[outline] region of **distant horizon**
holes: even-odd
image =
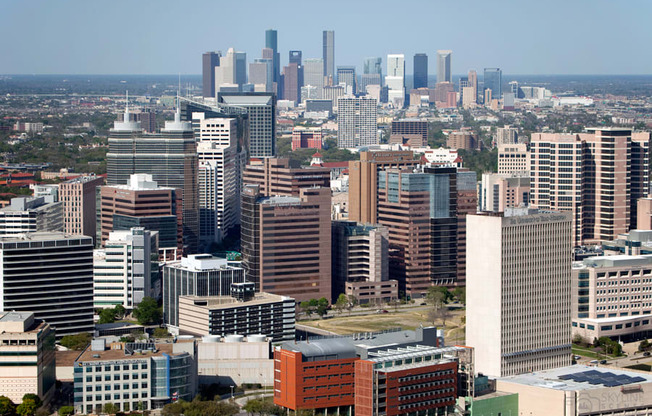
[[[0,73],[0,77],[19,76],[117,76],[157,76],[174,77],[183,76],[202,77],[201,73],[194,74],[192,73],[182,74],[160,73],[5,73],[7,74]],[[652,73],[648,74],[601,74],[579,73],[558,73],[554,74],[540,73],[507,73],[503,72],[501,76],[515,76],[520,77],[531,76],[544,77],[548,76],[552,77],[559,76],[582,76],[605,77],[652,77]],[[463,73],[459,74],[452,74],[453,77],[458,77],[467,76],[468,73]],[[436,78],[436,74],[429,73],[428,77]],[[405,78],[412,77],[413,73],[407,73]],[[483,77],[482,71],[478,71],[478,76]],[[356,72],[356,76],[363,75]]]

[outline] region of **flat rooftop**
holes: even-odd
[[[67,240],[73,240],[86,239],[92,242],[92,238],[84,235],[73,235],[60,232],[34,232],[30,233],[26,233],[11,235],[0,236],[0,243],[24,242],[29,241],[44,241]]]
[[[292,299],[288,297],[262,292],[260,292],[255,294],[253,299],[246,301],[240,301],[233,297],[229,296],[213,296],[209,297],[201,296],[179,296],[179,299],[187,299],[193,302],[195,306],[210,309],[224,309],[233,307],[250,306],[260,305]]]
[[[613,387],[631,384],[649,383],[652,382],[652,376],[645,373],[600,367],[595,367],[584,365],[573,365],[554,369],[500,378],[497,380],[529,386],[564,391],[576,391],[598,389],[606,387]],[[612,383],[608,380],[622,380]]]
[[[610,256],[596,256],[587,258],[581,263],[583,267],[590,267],[599,268],[603,267],[607,268],[620,267],[628,267],[652,265],[652,255],[612,255]]]
[[[77,362],[111,361],[112,360],[135,360],[157,356],[161,356],[164,354],[171,355],[175,355],[173,352],[173,344],[169,343],[163,343],[159,344],[155,344],[157,351],[155,352],[148,350],[144,350],[140,353],[135,352],[130,355],[125,354],[125,349],[109,349],[102,351],[94,351],[89,347],[78,357]]]

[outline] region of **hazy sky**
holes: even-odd
[[[365,56],[382,56],[384,69],[387,53],[405,53],[408,74],[412,72],[412,56],[422,51],[429,55],[429,74],[435,74],[435,50],[453,49],[452,72],[459,75],[471,68],[500,67],[507,74],[652,74],[651,32],[652,0],[450,0],[446,1],[432,0],[213,0],[209,1],[125,0],[0,0],[0,74],[201,74],[201,55],[203,51],[235,49],[247,52],[248,61],[261,56],[266,28],[277,29],[282,66],[288,62],[288,50],[303,50],[303,57],[322,57],[322,30],[335,30],[336,65],[356,65],[360,70]]]

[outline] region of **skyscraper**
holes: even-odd
[[[382,75],[382,57],[369,57],[364,59],[363,74],[375,74]]]
[[[467,287],[466,344],[475,350],[475,370],[488,376],[501,377],[571,365],[571,272],[572,268],[571,213],[551,212],[540,213],[526,208],[515,208],[499,214],[467,215],[467,258],[473,259],[467,263]]]
[[[303,70],[303,82],[304,86],[312,86],[316,88],[318,98],[322,97],[324,82],[324,68],[323,59],[319,58],[308,58],[304,61]]]
[[[249,63],[249,82],[255,86],[260,85],[264,86],[264,92],[272,92],[273,80],[273,63],[271,59],[260,58],[256,58],[253,63]]]
[[[413,89],[422,88],[428,88],[428,58],[426,54],[422,53],[418,53],[414,55],[413,67],[414,71],[413,84]]]
[[[240,88],[247,83],[247,64],[246,53],[238,51],[235,54],[235,82]]]
[[[452,50],[437,50],[437,82],[452,82],[451,63]]]
[[[275,29],[270,29],[265,31],[265,47],[272,50],[273,70],[273,82],[279,83],[280,79],[280,54],[278,53],[277,32]],[[263,50],[263,58],[268,58],[266,57]]]
[[[246,78],[246,55],[242,52],[236,52],[233,48],[229,48],[225,56],[221,57],[219,66],[215,68],[215,86],[217,91],[224,87],[233,87],[241,85],[239,82]],[[243,65],[245,66],[243,70]]]
[[[284,100],[292,100],[295,104],[299,104],[300,100],[300,66],[296,63],[289,63],[283,70],[283,88],[284,86],[283,95]]]
[[[333,79],[335,76],[334,46],[334,31],[323,31],[323,52],[324,72],[324,76]]]
[[[204,98],[211,97],[215,97],[215,68],[220,65],[220,56],[219,52],[207,52],[202,55],[202,94]]]
[[[492,99],[501,99],[502,95],[502,73],[501,69],[497,68],[484,68],[484,90],[491,90],[491,95]],[[485,103],[485,105],[489,105],[491,103]]]
[[[387,75],[385,78],[385,83],[389,89],[388,94],[388,98],[389,102],[400,108],[403,107],[405,98],[405,59],[403,54],[391,54],[387,56]]]
[[[62,203],[63,209],[63,231],[68,234],[86,235],[95,239],[96,235],[96,189],[104,183],[104,178],[92,176],[82,176],[68,180],[59,185],[59,199]]]
[[[346,84],[347,88],[350,88],[350,93],[355,94],[356,92],[356,72],[354,66],[337,66],[337,80],[338,84],[342,83]]]
[[[377,125],[377,103],[376,99],[369,97],[358,97],[345,96],[343,97],[338,97],[338,147],[343,148],[350,148],[378,144]]]
[[[249,131],[248,142],[243,143],[248,153],[248,157],[253,158],[275,156],[276,120],[276,101],[275,94],[254,92],[255,93],[218,93],[218,103],[228,105],[234,108],[244,108],[248,114],[249,126]]]

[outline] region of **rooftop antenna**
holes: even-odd
[[[175,115],[175,121],[176,123],[180,123],[181,119],[180,121],[180,72],[179,75],[178,87],[177,96],[177,105]]]
[[[128,90],[126,90],[126,104],[124,116],[123,121],[126,123],[130,121],[129,118],[128,98]]]

